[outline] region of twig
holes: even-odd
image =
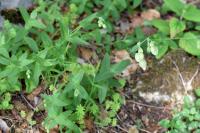
[[[122,122],[122,121],[118,114],[116,115],[118,120]]]
[[[175,61],[174,61],[170,58],[172,61],[172,62],[176,68],[178,72],[178,74],[179,76],[185,91],[186,93],[187,91],[185,80],[184,80],[182,75],[180,71],[178,66],[177,65]]]
[[[160,107],[146,104],[137,102],[132,100],[127,100],[127,102],[129,102],[139,105],[152,108],[163,109],[167,109],[172,110],[172,108],[166,107]]]
[[[196,71],[189,81],[186,82],[183,78],[183,77],[180,71],[178,66],[177,65],[175,61],[174,61],[170,58],[172,61],[172,62],[175,66],[178,72],[178,74],[182,83],[183,86],[186,94],[187,94],[187,91],[192,89],[192,83],[194,79],[197,75],[199,71],[199,66],[198,66]]]
[[[20,95],[22,98],[28,105],[32,110],[36,110],[35,109],[26,98],[21,92]]]
[[[128,131],[118,125],[117,124],[117,128],[118,128],[123,131],[127,133],[128,133]]]
[[[188,82],[188,84],[190,84],[191,86],[192,82],[197,75],[199,71],[199,66],[198,66],[196,71],[192,77]]]
[[[139,128],[137,129],[146,133],[151,133],[151,132],[144,129]]]

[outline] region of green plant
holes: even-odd
[[[198,56],[200,55],[199,50],[200,52],[200,47],[197,33],[198,29],[195,31],[193,27],[199,23],[200,21],[199,17],[195,16],[200,12],[199,8],[198,10],[194,5],[184,3],[179,0],[164,0],[163,9],[165,9],[165,11],[171,11],[177,14],[174,17],[169,20],[156,19],[151,21],[151,24],[158,29],[158,33],[154,34],[151,39],[155,41],[157,45],[159,53],[157,57],[157,58],[161,58],[168,50],[169,48],[172,49],[176,49],[178,46],[187,52],[193,55]],[[190,29],[193,31],[188,31]],[[193,26],[190,25],[192,24]]]
[[[81,131],[75,123],[79,124],[83,124],[83,119],[86,113],[92,112],[93,115],[98,113],[99,108],[96,104],[96,100],[99,100],[100,104],[104,102],[108,94],[112,94],[112,89],[109,88],[119,87],[120,83],[115,78],[114,80],[113,76],[121,72],[129,63],[128,61],[123,61],[117,64],[111,65],[110,62],[110,58],[108,54],[106,54],[103,60],[99,69],[92,66],[88,64],[80,65],[75,63],[68,66],[66,70],[70,73],[68,83],[58,84],[57,87],[57,91],[51,96],[44,95],[46,108],[48,112],[48,115],[44,123],[45,127],[48,129],[52,128],[57,125],[60,125],[61,131],[65,126],[70,130],[76,131],[77,133]],[[64,121],[67,119],[67,122]]]
[[[97,120],[101,123],[97,123],[102,126],[106,126],[110,124],[113,126],[116,126],[117,122],[117,119],[115,117],[120,108],[121,104],[122,104],[122,100],[120,95],[117,93],[116,93],[112,95],[112,100],[106,100],[105,103],[105,110],[102,112],[106,114],[101,114],[105,116],[103,118],[99,117],[96,117],[100,120]]]
[[[184,102],[183,109],[179,112],[177,111],[170,120],[166,119],[164,119],[160,121],[160,125],[168,129],[167,133],[176,133],[180,132],[185,133],[191,132],[198,133],[200,132],[200,102],[199,95],[200,89],[196,89],[195,92],[197,96],[198,99],[195,100],[195,102],[192,102],[189,97],[185,97]]]
[[[121,80],[115,78],[115,76],[124,70],[129,65],[130,61],[125,61],[115,64],[111,64],[110,57],[108,53],[112,42],[111,39],[111,35],[107,33],[112,31],[112,25],[111,21],[117,20],[122,12],[129,6],[128,1],[97,1],[77,1],[71,0],[67,12],[61,8],[67,2],[63,1],[55,1],[35,0],[37,5],[34,10],[28,12],[25,8],[18,8],[24,21],[22,25],[11,24],[7,19],[4,23],[4,27],[0,34],[0,76],[1,90],[0,94],[1,98],[0,109],[11,109],[13,105],[10,105],[11,97],[11,93],[22,91],[30,93],[43,81],[48,88],[48,85],[52,95],[44,95],[44,99],[45,107],[48,113],[47,117],[44,122],[45,127],[49,130],[59,124],[60,131],[69,131],[80,132],[80,126],[84,124],[83,121],[86,115],[91,114],[98,121],[96,118],[100,108],[98,103],[103,104],[107,101],[106,110],[111,113],[108,118],[112,119],[112,124],[115,125],[117,119],[113,119],[121,104],[119,99],[114,98],[115,88],[120,88],[122,84]],[[78,57],[76,49],[80,46],[89,46],[89,43],[93,43],[96,45],[100,46],[101,50],[105,48],[107,53],[104,57],[103,61],[95,66],[95,65],[84,63],[82,64],[77,62]],[[94,13],[91,5],[98,4],[100,5],[98,12]],[[87,13],[87,17],[81,20],[77,19],[78,15],[82,14]],[[112,106],[107,103],[109,98],[113,97],[113,101],[108,101],[114,105]],[[138,6],[141,1],[135,1],[134,7]],[[110,21],[104,18],[109,18],[111,16],[114,18]],[[34,123],[32,120],[28,122],[32,125]],[[102,28],[107,32],[101,32]],[[106,124],[101,124],[104,125],[111,124],[109,122]],[[24,116],[23,111],[20,115]]]

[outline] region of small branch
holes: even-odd
[[[191,86],[192,82],[197,75],[199,71],[199,65],[196,71],[192,77],[188,82],[188,84],[190,84]]]
[[[117,128],[118,128],[123,131],[127,133],[130,133],[128,131],[118,125],[117,124]]]
[[[146,133],[152,133],[144,129],[139,128],[137,129]]]
[[[167,109],[172,110],[172,108],[166,107],[160,107],[146,104],[141,103],[131,100],[127,100],[127,102],[133,103],[139,105],[152,108],[161,109]]]
[[[22,98],[32,110],[36,110],[35,109],[26,98],[21,92],[20,95]]]
[[[180,71],[178,66],[177,65],[175,61],[174,61],[170,58],[171,59],[173,64],[174,64],[176,68],[181,81],[184,88],[185,92],[187,92],[186,84],[185,80],[184,80],[182,75]]]

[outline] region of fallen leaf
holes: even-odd
[[[55,126],[54,128],[50,129],[50,133],[58,133],[59,131],[59,126]]]
[[[91,49],[82,47],[79,47],[80,55],[81,57],[87,61],[89,61],[91,58],[93,54],[93,51]]]
[[[88,116],[85,120],[84,118],[84,122],[87,129],[91,132],[95,131],[94,130],[94,124],[93,120],[89,117]]]
[[[3,133],[8,133],[10,129],[7,124],[4,120],[0,119],[0,128]]]
[[[27,99],[31,101],[34,101],[34,98],[39,95],[42,91],[43,90],[43,86],[38,86],[34,91],[27,96]]]
[[[145,35],[149,36],[154,34],[158,31],[154,28],[152,27],[143,27],[142,30]]]
[[[129,53],[125,50],[120,50],[118,51],[114,50],[113,52],[112,50],[113,62],[116,63],[117,63],[123,60],[130,60],[131,64],[122,72],[122,76],[125,77],[129,76],[135,72],[137,70],[138,66],[137,62],[133,59],[130,57]]]
[[[142,12],[141,17],[145,20],[152,20],[156,18],[160,18],[160,14],[157,10],[153,9],[149,9],[146,11]]]
[[[131,59],[129,53],[125,50],[117,50],[119,51],[113,50],[112,52],[113,56],[112,54],[113,57],[114,55],[113,62],[117,63],[123,60],[130,59]]]
[[[126,77],[132,74],[137,70],[138,66],[136,61],[134,60],[132,60],[130,65],[122,72],[123,75],[122,76]]]
[[[139,26],[143,25],[144,20],[139,16],[136,16],[136,15],[132,17],[131,20],[131,26],[133,29]]]
[[[133,127],[129,128],[128,133],[139,133],[138,128],[137,130],[136,126],[131,126]]]

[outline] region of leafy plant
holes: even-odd
[[[185,30],[187,30],[192,27],[188,26],[188,22],[198,23],[200,21],[198,17],[197,18],[197,13],[200,13],[200,10],[195,7],[194,5],[186,4],[182,2],[179,0],[164,0],[164,3],[163,8],[165,8],[169,11],[175,12],[177,17],[174,17],[169,20],[165,20],[159,19],[152,20],[151,24],[159,30],[155,35],[153,35],[151,39],[157,42],[158,49],[159,53],[157,57],[157,58],[161,58],[168,50],[169,48],[173,49],[177,48],[178,44],[179,44],[180,49],[181,48],[192,55],[199,56],[200,54],[198,51],[200,51],[199,45],[199,41],[197,35],[195,31],[186,32]],[[163,38],[161,42],[159,38]]]
[[[200,117],[200,102],[199,95],[200,89],[196,89],[195,92],[198,98],[198,99],[195,100],[195,102],[192,102],[189,97],[185,97],[184,101],[184,105],[182,110],[180,112],[176,112],[170,120],[164,119],[160,121],[160,125],[168,129],[167,133],[176,133],[180,132],[185,133],[191,132],[198,133],[200,132],[200,121],[199,123]]]
[[[72,64],[67,67],[67,71],[71,73],[68,82],[63,84],[59,85],[57,91],[51,96],[44,95],[46,107],[48,114],[47,118],[44,123],[48,129],[52,128],[57,125],[62,125],[61,128],[66,127],[70,130],[79,132],[80,130],[75,123],[79,124],[83,123],[84,114],[91,112],[94,114],[98,112],[98,106],[96,106],[96,100],[99,100],[100,104],[104,102],[108,94],[113,91],[109,88],[119,87],[120,83],[112,77],[123,71],[122,70],[130,63],[127,61],[123,61],[117,64],[111,65],[110,62],[110,58],[108,54],[106,54],[103,60],[99,69],[87,64],[83,65],[76,64]],[[67,113],[67,116],[63,117],[59,117],[55,119],[56,115],[64,114]],[[63,123],[68,115],[67,121],[69,122]],[[67,84],[64,86],[62,85]],[[88,109],[91,108],[91,110]]]

